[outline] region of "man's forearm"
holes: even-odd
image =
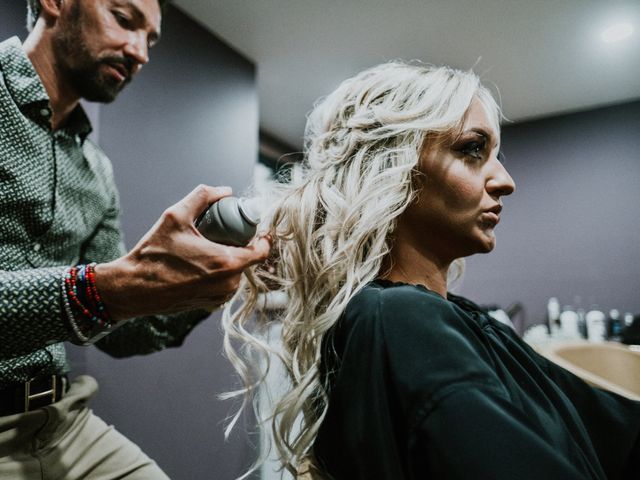
[[[127,262],[121,259],[110,262],[95,265],[96,283],[99,287],[100,294],[107,308],[109,315],[115,323],[141,315],[141,312],[135,310],[135,306],[131,309],[131,297],[137,293],[133,287],[134,281],[134,272],[128,266]]]

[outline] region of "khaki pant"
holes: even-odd
[[[0,418],[0,480],[105,480],[109,479],[144,480],[168,480],[167,475],[133,443],[93,414],[86,404],[97,391],[97,382],[90,376],[81,376],[74,381],[64,398],[54,404],[35,411]]]

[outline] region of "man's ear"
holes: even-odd
[[[63,6],[65,0],[40,0],[42,8],[42,14],[45,18],[48,21],[56,19],[60,17]]]

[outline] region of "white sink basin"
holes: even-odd
[[[611,342],[594,343],[584,342],[560,342],[536,346],[536,350],[550,360],[575,374],[594,386],[611,391],[635,400],[640,400],[640,352],[633,347]]]

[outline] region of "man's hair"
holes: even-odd
[[[27,28],[29,32],[31,32],[42,10],[40,0],[27,0]],[[172,0],[157,0],[159,4],[162,11],[164,12],[166,5]]]

